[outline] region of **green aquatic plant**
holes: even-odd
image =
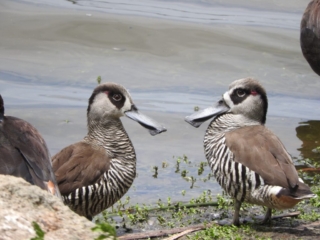
[[[101,84],[102,79],[101,76],[98,76],[96,80],[98,84]]]
[[[176,161],[176,168],[175,173],[179,173],[180,171],[180,166],[181,160],[179,157]]]
[[[200,164],[198,168],[198,174],[199,176],[203,174],[202,173],[204,172],[204,167],[208,165],[208,163],[206,162],[200,162]]]
[[[182,158],[185,163],[190,164],[191,164],[191,162],[185,154],[184,153]]]
[[[198,240],[203,240],[220,239],[224,239],[241,240],[242,238],[240,234],[238,233],[239,229],[236,227],[232,225],[230,226],[220,226],[214,225],[204,230],[198,232],[193,235],[194,236],[189,237],[189,239]]]
[[[311,209],[313,210],[307,212],[303,211],[303,209],[301,208],[299,209],[301,213],[300,212],[299,218],[305,220],[313,222],[319,220],[320,220],[320,213],[314,209]]]
[[[229,209],[229,207],[233,205],[233,200],[228,197],[219,194],[216,196],[218,204],[218,209]]]
[[[185,178],[188,172],[187,170],[183,170],[181,171],[181,175],[184,179]]]
[[[147,220],[149,216],[149,209],[144,203],[142,206],[138,204],[136,204],[132,210],[129,212],[133,212],[131,213],[127,213],[127,215],[130,220],[132,224],[135,224],[139,222],[143,222]]]
[[[264,240],[271,240],[271,238],[262,236],[257,231],[251,224],[244,224],[238,227],[237,227],[233,225],[227,225],[221,226],[213,224],[207,225],[209,226],[202,230],[194,233],[188,236],[187,235],[187,239],[194,240],[207,240],[216,239],[237,240],[247,239]]]
[[[300,212],[300,214],[298,218],[309,221],[316,221],[320,219],[320,208],[319,210],[320,204],[320,183],[319,178],[320,180],[320,174],[315,174],[313,177],[313,186],[311,186],[311,189],[315,195],[317,196],[308,200],[301,201],[297,206],[297,208]],[[310,207],[305,207],[308,206]]]
[[[190,189],[193,189],[194,185],[197,180],[195,177],[191,176],[190,177],[188,176],[184,176],[186,177],[182,177],[188,182],[192,182],[191,183]],[[184,174],[185,173],[181,174],[184,175]]]
[[[158,214],[157,219],[161,225],[164,225],[166,222],[165,218],[160,215],[159,216]]]
[[[320,206],[320,189],[319,182],[318,184],[311,187],[311,191],[312,190],[315,195],[316,193],[316,197],[310,199],[309,201],[311,205],[317,208],[319,208]]]
[[[94,232],[103,232],[94,240],[112,239],[116,240],[116,231],[114,227],[108,223],[107,222],[103,222],[103,223],[96,224],[96,226],[90,229]]]
[[[163,162],[162,163],[162,168],[166,168],[170,165],[165,161]]]
[[[158,166],[154,166],[153,169],[154,174],[153,175],[152,174],[153,178],[157,178],[158,176]]]
[[[37,222],[33,221],[32,224],[33,227],[36,234],[36,237],[30,239],[33,240],[44,240],[45,233],[41,228]]]

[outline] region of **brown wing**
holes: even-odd
[[[53,170],[54,170],[59,188],[62,195],[67,195],[74,191],[78,188],[85,186],[91,185],[97,182],[103,174],[109,170],[111,158],[107,155],[105,149],[102,148],[94,149],[88,144],[83,142],[79,142],[65,148],[58,153],[52,158]]]
[[[27,181],[49,191],[59,197],[61,197],[55,179],[52,168],[48,149],[46,143],[38,131],[32,125],[25,121],[18,118],[7,116],[4,120],[0,126],[0,171],[1,174],[8,174],[23,178]]]
[[[260,175],[264,180],[266,184],[280,186],[290,189],[296,188],[299,183],[298,175],[290,156],[281,142],[272,132],[263,126],[255,126],[245,127],[226,133],[226,143],[228,147],[234,154],[234,161],[238,162],[242,164]]]
[[[301,21],[300,32],[300,43],[303,54],[313,70],[320,76],[320,0],[311,1],[307,7],[304,13]]]

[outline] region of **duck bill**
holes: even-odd
[[[192,126],[197,128],[204,122],[211,118],[216,117],[228,111],[229,111],[230,108],[227,106],[223,100],[220,100],[219,102],[215,104],[215,106],[207,108],[201,111],[196,112],[189,116],[185,117],[185,121],[192,125]]]
[[[148,129],[149,133],[153,136],[161,133],[167,131],[167,129],[152,119],[143,114],[139,112],[137,108],[133,105],[133,106],[131,109],[131,110],[125,112],[125,115],[131,119],[139,123],[139,124],[147,129]]]

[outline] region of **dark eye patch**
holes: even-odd
[[[123,96],[121,94],[115,93],[117,94],[113,94],[112,97],[113,100],[118,101],[122,100]]]
[[[240,98],[245,96],[246,94],[246,92],[242,89],[237,89],[236,92],[238,97],[240,97]]]
[[[123,95],[119,89],[113,85],[100,85],[102,86],[98,86],[93,92],[90,98],[89,97],[89,102],[87,110],[87,115],[90,111],[91,105],[93,102],[97,94],[101,93],[102,92],[107,95],[112,104],[116,106],[119,110],[120,109],[123,107],[126,100],[125,96]],[[121,95],[121,96],[119,101],[114,100],[113,97],[116,94]]]
[[[233,103],[236,105],[242,102],[250,95],[250,91],[248,89],[238,88],[236,89],[232,92],[232,93],[230,97]]]
[[[116,91],[112,91],[110,92],[109,92],[108,96],[112,104],[116,106],[119,110],[120,109],[124,106],[125,98],[120,92]]]

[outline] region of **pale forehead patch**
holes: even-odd
[[[126,90],[130,103],[133,104],[133,101],[131,97],[130,91],[131,90],[127,89]]]
[[[124,105],[121,110],[124,114],[127,110],[128,111],[131,110],[132,106],[133,103],[131,97],[130,99],[130,95],[129,94],[129,98],[126,99]]]
[[[230,97],[230,93],[228,91],[223,94],[223,98],[228,107],[231,108],[235,105],[234,104]]]
[[[247,77],[249,78],[244,78],[236,80],[229,85],[229,90],[233,89],[249,87],[250,86],[254,86],[256,85],[261,86],[261,85],[258,80],[254,79],[255,78]]]

